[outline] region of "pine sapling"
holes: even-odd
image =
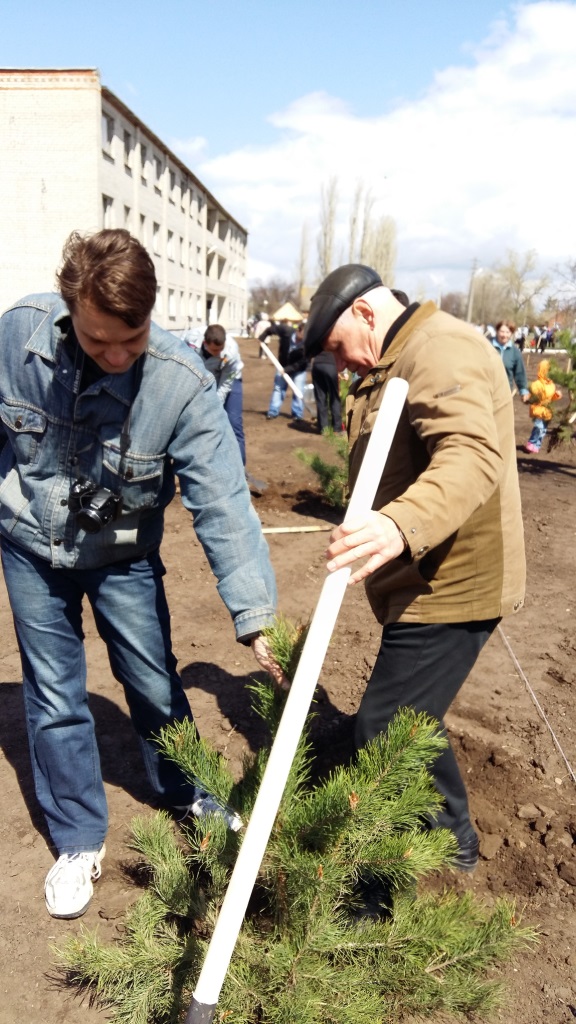
[[[411,1012],[430,1017],[437,1009],[455,1013],[485,1012],[497,1003],[498,988],[486,971],[534,937],[517,926],[513,904],[503,899],[487,911],[469,894],[417,894],[417,879],[449,864],[457,852],[454,837],[446,830],[428,827],[443,803],[433,784],[430,767],[447,743],[437,724],[426,716],[403,708],[391,723],[387,735],[361,750],[351,764],[337,766],[322,783],[311,783],[311,751],[305,735],[301,740],[220,998],[215,1020],[244,1024],[388,1024]],[[165,813],[135,820],[132,845],[145,858],[150,875],[150,887],[127,912],[123,937],[110,946],[84,931],[57,950],[59,964],[72,984],[87,986],[120,1024],[177,1024],[189,1004],[242,835],[227,830],[223,821],[211,815],[178,831]],[[159,746],[183,768],[248,820],[269,751],[263,748],[245,767],[243,778],[235,782],[223,758],[210,748],[187,722],[163,729]],[[288,675],[292,678],[305,633],[281,619],[267,636]],[[274,735],[284,697],[270,681],[252,685],[254,706]],[[376,895],[366,914],[367,897],[374,888]]]

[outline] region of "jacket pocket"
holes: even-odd
[[[103,484],[122,496],[122,507],[127,511],[131,511],[153,507],[156,503],[162,487],[164,476],[165,454],[140,454],[128,451],[122,459],[118,446],[104,444],[103,461]]]
[[[9,437],[9,442],[15,455],[17,463],[21,465],[32,465],[36,461],[39,443],[46,431],[47,419],[42,411],[3,398],[0,404],[0,417]]]

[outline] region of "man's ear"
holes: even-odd
[[[355,316],[367,323],[370,328],[373,329],[375,324],[375,316],[373,308],[369,302],[364,297],[360,296],[352,303],[352,310]]]

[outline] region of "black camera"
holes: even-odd
[[[90,481],[80,478],[71,485],[68,501],[70,511],[75,515],[78,526],[88,533],[96,534],[112,520],[116,519],[120,511],[122,498],[104,487],[98,487]]]

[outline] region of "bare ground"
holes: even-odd
[[[481,838],[481,862],[472,877],[446,873],[428,884],[469,889],[488,904],[502,894],[515,898],[524,921],[540,930],[540,945],[503,969],[509,1004],[494,1019],[522,1024],[563,1024],[576,1018],[576,787],[574,782],[576,725],[575,538],[576,452],[565,449],[528,457],[519,448],[529,431],[527,410],[516,403],[518,454],[528,558],[528,598],[525,609],[493,636],[448,716],[448,726],[469,787],[472,813]],[[0,690],[2,694],[0,825],[2,864],[0,896],[4,924],[0,931],[0,1024],[98,1024],[108,1014],[63,985],[54,971],[51,944],[85,925],[111,940],[118,934],[126,905],[138,895],[129,870],[137,859],[129,844],[129,823],[134,814],[151,813],[150,797],[123,696],[112,677],[89,611],[85,619],[91,702],[96,720],[110,810],[110,826],[103,875],[84,921],[54,921],[45,913],[42,881],[54,858],[32,787],[22,707],[20,664],[4,588],[0,592]],[[243,754],[259,742],[259,728],[244,687],[256,669],[250,652],[234,642],[232,628],[184,508],[176,501],[169,511],[163,549],[175,647],[190,701],[202,733],[238,767]],[[268,423],[264,417],[272,382],[272,367],[258,357],[256,341],[243,340],[248,471],[269,485],[253,502],[265,528],[311,525],[328,527],[338,519],[320,499],[315,475],[293,454],[297,446],[333,457],[327,442],[315,434],[309,421],[299,430],[290,423],[288,399],[280,419]],[[322,673],[313,734],[322,765],[349,749],[351,723],[379,645],[379,631],[360,588],[347,593]],[[278,582],[280,611],[296,621],[311,616],[322,587],[327,531],[273,534],[267,536]]]

